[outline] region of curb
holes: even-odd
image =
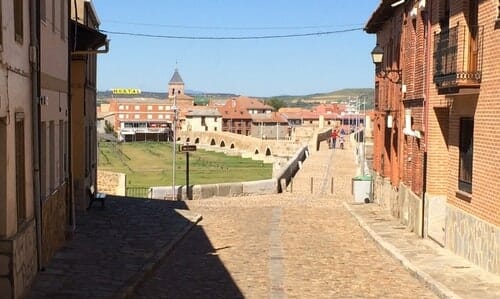
[[[438,296],[444,299],[457,299],[462,298],[441,283],[433,278],[427,273],[415,265],[407,258],[393,245],[384,240],[383,238],[370,228],[368,224],[350,207],[348,203],[343,202],[344,206],[357,221],[359,224],[375,242],[378,246],[380,248],[387,252],[392,257],[401,263],[406,270],[420,281]]]
[[[202,220],[202,215],[197,214],[191,219],[189,219],[189,222],[179,234],[171,241],[154,254],[146,264],[142,266],[140,270],[123,285],[115,294],[112,298],[132,298],[133,294],[136,290],[155,270],[159,264],[175,247],[187,234],[195,225]]]

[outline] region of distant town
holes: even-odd
[[[330,93],[301,96],[282,96],[267,98],[258,98],[229,94],[204,94],[198,93],[190,95],[186,93],[185,84],[177,68],[168,83],[168,93],[143,92],[138,89],[119,88],[98,94],[98,131],[104,139],[116,139],[120,141],[167,141],[172,140],[174,121],[177,131],[194,132],[227,132],[264,139],[294,139],[295,127],[300,126],[343,128],[347,131],[353,131],[365,122],[365,117],[373,107],[373,89],[348,89]]]

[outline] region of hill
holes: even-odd
[[[373,106],[373,102],[374,88],[347,88],[330,92],[322,93],[317,93],[305,95],[283,95],[268,97],[255,97],[265,101],[270,100],[284,101],[284,106],[293,107],[310,107],[317,104],[326,103],[346,103],[358,98],[365,98],[367,109],[371,109]],[[204,105],[211,99],[222,99],[239,96],[235,94],[225,93],[207,93],[196,91],[188,91],[187,94],[194,97],[196,105]],[[141,97],[149,98],[166,99],[169,95],[164,92],[154,92],[142,91]],[[104,102],[113,96],[111,91],[98,91],[97,94],[98,102]],[[136,95],[124,96],[120,95],[120,97],[137,97]]]

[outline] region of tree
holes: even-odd
[[[285,102],[283,100],[276,98],[271,98],[271,99],[266,101],[266,104],[274,108],[275,111],[277,111],[281,108],[286,106]]]
[[[104,127],[105,133],[109,134],[113,134],[114,132],[114,128],[113,126],[109,121],[105,120],[105,125]]]

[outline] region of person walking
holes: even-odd
[[[338,136],[337,130],[335,129],[334,129],[331,134],[331,148],[335,149],[336,148],[336,144]]]

